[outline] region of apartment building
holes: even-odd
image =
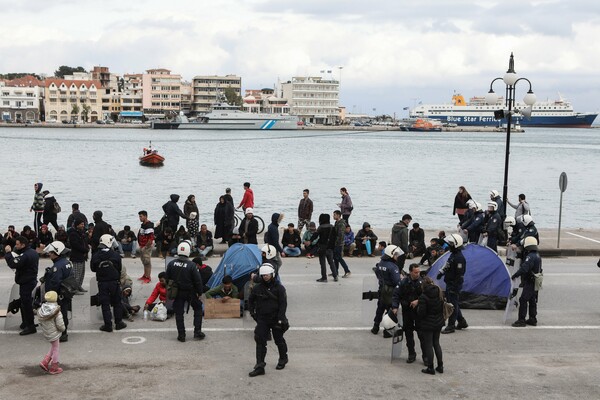
[[[213,76],[195,76],[192,83],[193,89],[193,95],[191,107],[191,114],[195,116],[207,113],[211,111],[213,105],[217,99],[217,92],[224,93],[226,89],[231,88],[235,91],[238,96],[241,96],[241,77],[234,75],[219,76],[215,75]]]
[[[100,81],[94,80],[83,80],[52,78],[45,79],[45,99],[44,103],[45,107],[45,121],[60,121],[93,122],[102,118],[102,89]]]
[[[142,76],[142,103],[144,115],[148,118],[161,118],[168,114],[178,114],[181,108],[181,76],[172,74],[170,70],[160,68],[158,69],[149,69]]]
[[[339,81],[331,79],[324,79],[318,76],[310,77],[293,77],[291,80],[281,84],[282,97],[288,100],[290,108],[290,113],[299,117],[302,121],[319,124],[337,124],[339,117]]]
[[[20,78],[9,80],[0,80],[0,119],[4,121],[19,122],[32,122],[40,119],[40,113],[41,101],[43,94],[43,82],[30,75]]]
[[[246,90],[243,99],[243,104],[242,109],[247,112],[256,113],[283,114],[290,114],[290,107],[287,100],[288,99],[276,97],[274,89],[264,88],[259,90],[253,89]]]
[[[122,119],[142,118],[143,114],[143,87],[142,83],[143,79],[143,74],[124,74],[121,80],[120,87],[121,85],[121,111],[118,117]]]

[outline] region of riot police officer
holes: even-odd
[[[437,276],[438,281],[443,275],[446,286],[446,300],[454,305],[454,311],[449,318],[447,326],[442,332],[444,334],[454,333],[456,329],[460,330],[469,327],[463,316],[459,306],[459,298],[462,288],[464,280],[464,275],[466,271],[466,260],[462,252],[463,241],[461,236],[457,234],[452,234],[445,237],[444,241],[449,245],[451,253],[445,265],[440,270]],[[455,324],[458,319],[458,325]]]
[[[186,302],[193,308],[194,338],[200,340],[205,339],[205,334],[201,331],[202,325],[202,310],[200,298],[203,292],[203,285],[199,270],[194,262],[189,259],[189,255],[191,251],[191,244],[186,239],[177,246],[177,253],[178,257],[169,263],[166,270],[167,288],[167,293],[170,294],[169,298],[174,300],[173,306],[178,334],[177,340],[184,343],[186,338],[184,319],[184,310]],[[176,293],[173,293],[173,287],[177,288]]]
[[[123,315],[123,311],[121,298],[120,279],[122,264],[120,255],[112,249],[114,238],[109,234],[105,234],[100,237],[97,251],[93,254],[90,265],[91,271],[96,273],[98,289],[98,299],[101,306],[104,323],[99,329],[105,332],[113,332],[111,306],[114,312],[115,329],[120,330],[127,327],[126,323],[122,321]]]
[[[16,236],[13,250],[9,245],[5,246],[5,259],[9,267],[15,270],[15,283],[19,285],[19,293],[21,305],[21,314],[22,322],[20,327],[23,331],[19,332],[21,336],[37,333],[34,322],[33,301],[32,294],[36,286],[37,282],[39,255],[29,245],[28,239],[22,236]]]
[[[377,308],[375,313],[374,324],[371,333],[378,335],[380,324],[382,320],[384,312],[392,306],[392,296],[394,290],[400,281],[400,272],[397,261],[404,253],[400,247],[395,245],[388,245],[384,250],[384,254],[379,262],[373,269],[377,277],[379,284]],[[392,336],[388,331],[384,331],[383,336],[387,338]]]
[[[279,359],[276,368],[278,370],[284,369],[288,362],[287,345],[283,336],[289,327],[289,324],[286,316],[287,302],[287,297],[285,287],[275,279],[275,269],[269,264],[263,264],[258,271],[261,278],[261,282],[255,285],[249,297],[248,307],[250,314],[257,323],[254,333],[256,345],[256,364],[253,370],[249,373],[249,377],[253,377],[265,374],[265,359],[267,351],[267,342],[268,338],[271,333],[275,343],[278,347]]]
[[[423,340],[418,326],[417,311],[418,299],[422,292],[422,286],[423,280],[420,274],[420,269],[418,264],[413,263],[409,267],[409,276],[405,277],[394,290],[392,301],[392,310],[396,315],[400,305],[402,308],[402,314],[403,328],[405,336],[408,353],[407,363],[413,363],[416,359],[414,332],[416,331],[420,341],[423,358],[425,353],[423,350]]]
[[[534,236],[529,236],[524,239],[524,251],[525,249],[524,259],[518,271],[514,273],[511,279],[515,279],[520,276],[523,288],[522,293],[519,299],[519,303],[518,320],[511,325],[514,327],[525,327],[526,325],[537,326],[537,311],[538,291],[535,286],[535,274],[542,273],[542,261],[538,252],[537,241]],[[529,319],[525,319],[527,315],[527,311],[529,311]]]
[[[63,331],[59,340],[61,342],[68,342],[68,336],[67,329],[69,324],[68,315],[68,311],[72,311],[72,299],[66,292],[62,290],[62,282],[74,274],[72,265],[66,257],[69,251],[61,241],[54,241],[45,247],[43,251],[52,260],[53,265],[45,269],[45,274],[43,278],[44,292],[55,291],[58,295],[58,303],[60,307],[66,329]]]

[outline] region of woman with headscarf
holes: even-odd
[[[190,194],[185,202],[183,211],[187,218],[186,223],[186,227],[189,234],[191,238],[195,238],[198,232],[199,224],[199,212],[194,195]]]

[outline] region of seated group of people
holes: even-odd
[[[68,237],[64,225],[59,225],[57,232],[53,235],[46,224],[40,225],[40,230],[37,234],[29,225],[25,225],[20,233],[17,232],[14,225],[9,225],[7,231],[0,238],[0,254],[2,254],[5,246],[14,247],[16,236],[22,236],[28,239],[29,246],[38,252],[42,256],[46,256],[42,251],[47,245],[56,240],[61,242],[66,245]]]
[[[202,224],[196,236],[192,238],[189,233],[182,224],[177,231],[173,232],[172,227],[166,227],[163,229],[158,229],[157,232],[156,241],[159,257],[163,258],[167,255],[175,255],[178,243],[184,240],[188,240],[192,245],[192,253],[196,253],[202,258],[206,258],[214,248],[213,239],[213,235],[211,231],[209,231],[206,224]]]

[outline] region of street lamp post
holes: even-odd
[[[506,210],[508,191],[508,179],[511,129],[512,119],[513,114],[518,113],[528,118],[531,116],[532,108],[536,101],[536,97],[532,90],[531,82],[526,78],[519,78],[514,69],[514,57],[512,52],[510,56],[508,70],[502,78],[499,77],[492,80],[490,84],[490,89],[485,99],[487,104],[497,104],[498,100],[498,96],[493,90],[493,83],[502,79],[506,86],[505,99],[505,104],[506,110],[501,110],[494,112],[495,119],[503,119],[505,116],[507,120],[505,157],[504,179],[503,188],[503,198],[505,210]],[[515,94],[516,84],[524,79],[529,85],[529,89],[523,100],[527,107],[520,109],[515,109]]]

